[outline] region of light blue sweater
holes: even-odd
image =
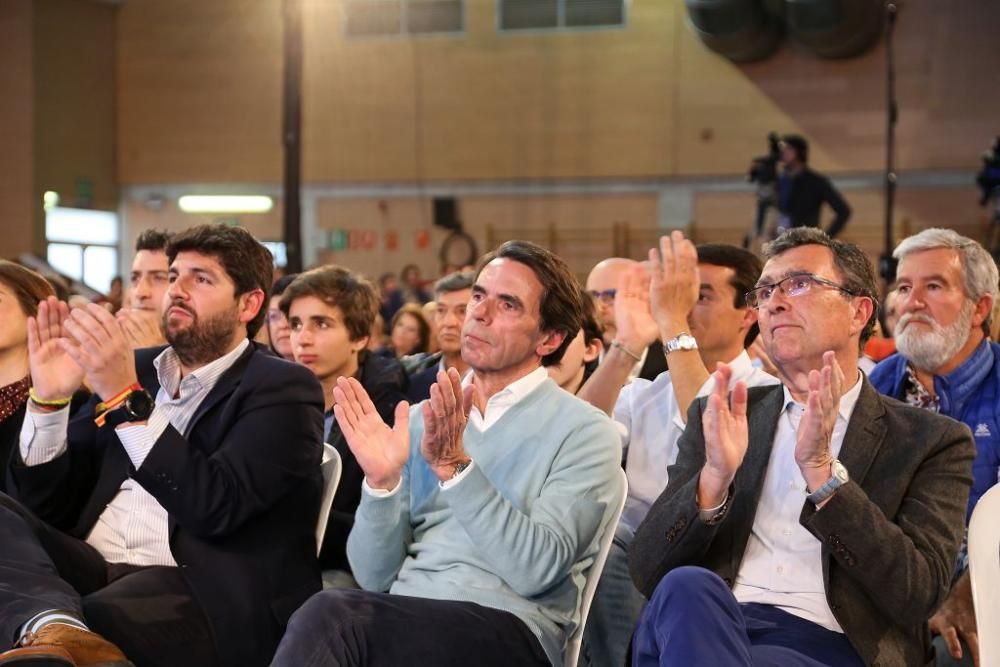
[[[444,491],[419,452],[424,420],[418,405],[410,412],[411,456],[404,468],[399,492],[383,499],[364,492],[346,548],[354,575],[364,589],[426,598],[467,601],[514,613],[533,631],[553,664],[561,666],[563,646],[579,621],[578,607],[586,572],[597,553],[599,537],[624,493],[620,472],[620,435],[605,414],[559,388],[548,378],[483,433],[470,424],[464,433],[464,447],[476,463],[464,479]]]

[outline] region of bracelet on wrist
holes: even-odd
[[[72,398],[50,399],[44,399],[38,396],[33,386],[29,388],[29,400],[36,406],[44,409],[48,411],[56,411],[70,405]]]
[[[612,341],[611,346],[619,349],[638,363],[642,360],[641,356],[636,354],[631,351],[622,343],[616,339]]]

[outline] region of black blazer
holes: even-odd
[[[17,498],[49,523],[83,540],[128,475],[132,477],[164,507],[169,515],[170,549],[209,621],[220,658],[225,665],[268,665],[292,612],[321,587],[316,551],[315,534],[322,484],[321,470],[323,398],[319,383],[309,369],[281,360],[252,343],[203,400],[184,435],[168,426],[137,471],[110,426],[98,429],[93,421],[96,396],[70,422],[67,452],[46,464],[26,468],[18,455],[11,469]],[[136,351],[136,364],[140,383],[155,397],[160,387],[152,362],[164,347]]]
[[[971,434],[965,424],[879,395],[866,378],[843,441],[840,458],[851,478],[819,512],[802,496],[788,500],[803,504],[799,522],[822,543],[823,576],[829,605],[852,645],[867,665],[924,665],[933,659],[926,622],[947,596],[964,527],[964,513],[972,480],[971,465],[975,452]],[[696,496],[699,473],[705,462],[702,417],[706,399],[698,399],[690,408],[676,463],[669,468],[669,483],[637,531],[629,553],[631,577],[647,598],[667,572],[682,565],[697,565],[713,570],[732,587],[739,570],[759,502],[783,400],[782,385],[749,389],[748,412],[749,448],[734,480],[729,512],[717,525],[707,525],[699,519]]]

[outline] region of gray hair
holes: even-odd
[[[1000,278],[996,264],[991,255],[977,242],[950,229],[938,228],[929,228],[900,242],[893,252],[893,258],[901,259],[912,253],[938,249],[957,249],[962,264],[965,294],[971,299],[977,300],[984,295],[991,295],[995,301],[1000,290]]]
[[[928,228],[901,241],[892,254],[898,261],[912,253],[938,249],[953,249],[957,251],[962,265],[963,273],[963,289],[967,298],[974,302],[987,294],[996,303],[1000,289],[1000,277],[996,263],[991,255],[981,244],[950,229],[938,228]],[[982,325],[988,336],[990,319],[989,315]]]
[[[470,271],[465,272],[453,272],[438,280],[435,284],[433,290],[436,299],[440,294],[455,292],[467,289],[471,289],[475,280],[475,274]]]

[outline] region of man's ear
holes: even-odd
[[[550,331],[548,332],[543,332],[543,339],[536,345],[535,352],[541,359],[558,349],[567,336],[564,332]]]
[[[747,307],[741,322],[740,328],[744,331],[744,335],[748,332],[753,325],[758,321],[758,309]]]
[[[592,338],[586,345],[583,357],[583,361],[585,364],[593,361],[599,358],[604,348],[603,341],[601,338]]]
[[[993,297],[989,294],[984,294],[975,302],[971,323],[974,328],[980,328],[984,322],[991,314],[993,307]]]
[[[851,323],[851,335],[860,334],[864,329],[871,318],[874,309],[874,305],[872,299],[865,297],[855,297],[856,301],[856,308],[854,317]]]
[[[241,323],[246,324],[253,320],[257,315],[263,306],[265,299],[264,292],[260,289],[254,289],[239,296],[238,300],[239,320]]]

